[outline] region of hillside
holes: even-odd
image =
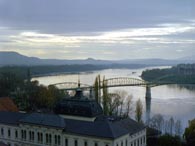
[[[125,65],[129,64],[140,65],[155,66],[159,66],[174,65],[182,63],[191,63],[195,62],[195,60],[185,58],[175,60],[171,60],[159,59],[158,58],[154,59],[135,59],[117,60],[98,60],[91,58],[85,59],[69,60],[51,59],[42,59],[35,57],[30,57],[22,55],[16,52],[0,52],[0,66],[26,66],[53,65],[76,65],[74,64],[80,65],[84,65],[88,64],[95,65],[110,65],[114,64]]]

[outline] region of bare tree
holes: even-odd
[[[181,136],[182,132],[182,125],[180,120],[177,120],[175,123],[175,135],[180,136]]]
[[[164,133],[167,134],[169,133],[169,122],[170,121],[166,120],[164,122]]]
[[[127,92],[124,90],[115,90],[114,92],[116,95],[117,93],[120,98],[119,102],[120,100],[120,104],[119,108],[120,108],[119,112],[119,116],[123,116],[123,110],[124,104],[124,100],[127,95]]]
[[[120,105],[120,96],[117,94],[113,93],[109,93],[108,96],[108,109],[109,113],[108,111],[109,115],[118,115],[118,108]]]
[[[128,95],[126,99],[126,103],[125,101],[126,105],[126,109],[125,116],[128,117],[129,116],[131,111],[132,111],[132,102],[133,96],[132,95]]]
[[[172,116],[169,120],[169,134],[173,135],[174,124],[174,120]]]
[[[140,99],[139,98],[136,102],[136,107],[135,114],[135,118],[137,121],[138,122],[142,122],[143,106],[142,103]]]
[[[102,97],[103,101],[102,99],[103,111],[105,115],[108,115],[109,114],[108,103],[109,103],[108,94],[107,83],[105,79],[105,76],[103,79],[103,99]]]
[[[150,127],[157,129],[162,132],[163,131],[164,123],[164,119],[162,115],[161,114],[157,114],[153,116],[150,121],[149,124]]]

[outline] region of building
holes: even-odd
[[[146,127],[129,118],[123,119],[113,117],[103,116],[101,107],[94,100],[85,98],[82,94],[82,90],[78,90],[75,96],[69,99],[65,99],[58,104],[55,109],[56,114],[29,113],[9,112],[4,111],[0,112],[0,141],[11,146],[74,146],[146,146]]]

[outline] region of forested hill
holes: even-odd
[[[93,71],[97,70],[110,69],[114,69],[127,68],[131,69],[147,67],[146,65],[128,64],[121,64],[103,65],[95,65],[87,64],[85,65],[60,65],[56,66],[52,65],[34,66],[8,66],[0,67],[0,74],[9,72],[13,73],[17,75],[17,74],[25,78],[27,77],[28,72],[30,72],[31,76],[37,76],[48,75],[66,73],[75,73]]]
[[[152,82],[152,81],[155,82],[159,81],[160,82],[165,82],[182,83],[190,84],[193,83],[194,85],[195,81],[195,64],[180,64],[176,66],[171,67],[173,68],[159,69],[155,69],[147,70],[143,71],[141,76],[144,80]]]
[[[88,65],[86,64],[95,65],[104,65],[121,64],[125,65],[130,64],[145,65],[156,66],[160,66],[175,65],[181,63],[190,63],[195,62],[195,60],[189,59],[191,60],[185,59],[170,60],[164,59],[155,58],[147,59],[133,59],[113,60],[100,60],[91,58],[85,59],[74,59],[70,60],[64,59],[42,59],[35,57],[30,57],[20,54],[16,52],[1,52],[0,50],[0,66],[25,66],[52,65],[76,65],[74,64],[81,65]]]

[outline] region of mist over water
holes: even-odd
[[[178,85],[162,85],[164,86],[159,86],[151,88],[152,99],[151,102],[151,116],[155,114],[159,114],[163,115],[166,120],[172,116],[175,120],[181,120],[184,129],[188,124],[188,120],[194,119],[195,117],[195,87],[189,85],[189,89],[187,88],[182,87]],[[143,68],[141,69],[110,69],[98,71],[88,72],[83,72],[79,73],[79,76],[81,83],[92,85],[94,82],[95,78],[99,73],[103,79],[104,75],[106,77],[104,78],[125,77],[140,78],[141,72],[147,68]],[[78,80],[78,74],[59,74],[61,75],[57,75],[40,77],[33,78],[32,80],[38,80],[40,84],[48,85],[51,84],[63,82],[77,82]],[[144,112],[143,119],[145,119],[145,87],[116,87],[112,88],[109,88],[109,92],[114,92],[114,90],[123,90],[127,91],[128,94],[133,96],[133,106],[135,106],[135,101],[140,98],[144,106]],[[132,118],[134,118],[134,116],[132,113]]]

